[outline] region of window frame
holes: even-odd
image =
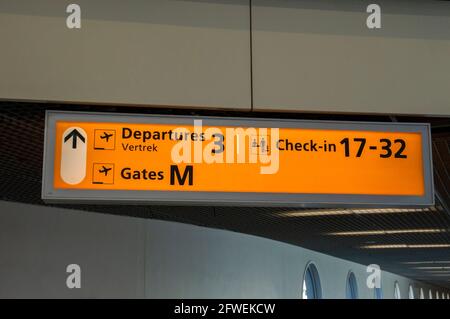
[[[419,297],[419,299],[425,299],[424,290],[423,288],[420,288]]]
[[[301,284],[301,298],[304,299],[322,299],[322,290],[319,271],[315,263],[311,261],[307,263],[303,273],[303,276]],[[313,293],[314,294],[313,298],[304,298],[305,294],[307,296],[305,287],[306,283],[306,278],[310,275],[312,281]]]
[[[408,298],[411,299],[415,299],[414,291],[413,286],[412,284],[409,284],[408,291]]]
[[[398,282],[399,281],[395,281],[394,286],[394,299],[401,299],[401,293],[400,286]]]
[[[355,273],[351,270],[350,270],[347,275],[346,282],[346,299],[358,299],[359,297],[358,284]],[[349,294],[350,292],[350,296]]]
[[[382,286],[378,287],[380,288],[375,287],[374,290],[374,299],[381,300],[383,299],[383,293]]]

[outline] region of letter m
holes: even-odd
[[[184,185],[186,181],[187,178],[189,177],[188,185],[193,185],[193,166],[191,165],[187,165],[182,176],[181,175],[179,168],[177,165],[171,165],[170,172],[170,185],[175,185],[175,176],[177,180],[179,185]]]

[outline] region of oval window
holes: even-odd
[[[353,272],[349,272],[349,274],[347,278],[346,289],[346,298],[349,299],[358,299],[358,291],[356,278]]]
[[[383,296],[382,289],[380,286],[379,288],[375,288],[374,291],[374,295],[375,299],[383,299]]]
[[[314,264],[310,263],[307,267],[305,271],[302,286],[302,299],[321,299],[322,297],[321,287],[319,275],[317,269]]]
[[[425,299],[424,292],[423,288],[420,288],[420,299]]]
[[[398,282],[395,282],[394,289],[394,299],[401,299],[400,287],[399,286]]]
[[[409,299],[414,299],[414,293],[412,285],[409,285],[408,295]]]

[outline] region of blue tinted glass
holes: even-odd
[[[382,293],[382,289],[380,288],[375,288],[375,298],[378,299],[382,299],[383,297]]]
[[[308,268],[305,275],[306,287],[306,291],[307,299],[315,299],[316,297],[315,289],[314,284],[314,278],[310,268],[309,266]]]
[[[349,299],[357,299],[358,297],[357,286],[356,279],[353,273],[350,273],[350,274],[347,281],[346,292],[346,298]]]
[[[319,276],[316,268],[314,265],[310,264],[307,269],[305,273],[303,284],[303,298],[306,299],[321,299],[321,288]]]

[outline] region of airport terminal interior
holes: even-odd
[[[0,89],[0,298],[75,298],[394,299],[450,299],[450,1],[401,0],[376,2],[381,10],[381,27],[369,28],[370,1],[298,0],[187,0],[75,1],[80,12],[81,25],[70,27],[70,2],[51,0],[0,0]],[[345,160],[329,160],[312,154],[313,142],[296,144],[292,136],[275,144],[281,153],[280,173],[295,155],[306,159],[291,167],[292,172],[283,185],[250,178],[249,167],[230,177],[219,163],[215,171],[195,163],[208,173],[197,175],[188,184],[207,181],[200,191],[168,191],[155,184],[164,174],[147,171],[119,189],[118,179],[131,179],[133,169],[118,170],[121,159],[101,146],[86,150],[88,166],[97,154],[107,154],[93,169],[81,168],[93,182],[64,182],[64,174],[74,176],[78,164],[68,159],[68,172],[64,172],[64,154],[91,142],[97,133],[81,120],[66,121],[65,115],[109,125],[127,124],[141,128],[193,120],[217,121],[227,127],[244,123],[269,123],[284,135],[296,129],[340,136],[341,132],[362,132],[368,136],[384,133],[405,135],[404,152],[368,145],[345,164],[354,151],[344,140],[335,144]],[[165,144],[152,137],[140,153],[148,154],[148,167],[171,163],[160,163]],[[94,170],[100,163],[105,177],[112,168],[117,180],[96,182]],[[143,134],[124,129],[115,139],[142,139]],[[169,182],[188,183],[189,171],[183,175],[177,170]],[[71,287],[73,266],[81,275]],[[311,158],[320,162],[310,167],[301,166]],[[411,141],[420,134],[418,147],[413,149]],[[390,152],[375,156],[367,155],[372,150]],[[228,185],[218,180],[221,176],[230,180]]]

